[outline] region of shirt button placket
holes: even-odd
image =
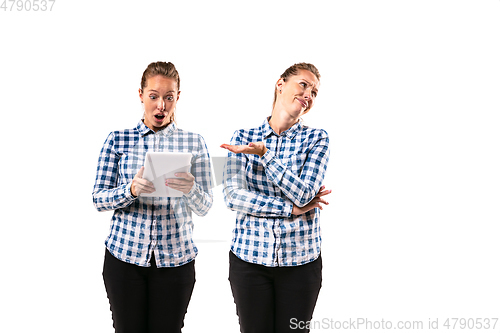
[[[274,225],[275,232],[274,230],[275,238],[275,265],[279,266],[279,254],[281,246],[281,241],[279,229],[279,225],[280,224],[276,223]],[[277,231],[275,230],[278,229]]]
[[[153,224],[151,232],[151,242],[153,245],[153,249],[157,246],[158,242],[158,232],[157,219],[156,214],[153,214]],[[161,136],[160,138],[160,133],[155,133],[154,136],[154,151],[156,152],[160,151],[160,142]],[[156,207],[155,206],[155,198],[153,198],[153,211]]]
[[[152,249],[154,249],[157,245],[157,218],[155,214],[153,214],[152,228],[151,233]],[[153,150],[156,152],[160,151],[159,150],[159,143],[160,137],[158,133],[154,133],[154,145]],[[153,212],[155,209],[155,198],[153,198]]]
[[[276,244],[275,249],[275,265],[279,267],[280,260],[279,255],[281,248],[281,234],[280,223],[276,223],[274,227],[278,230],[275,233]],[[283,134],[278,135],[277,144],[276,157],[280,158],[282,154],[281,149],[283,141]],[[275,187],[277,196],[281,196],[281,192],[279,188]]]
[[[154,138],[155,136],[155,144],[154,151],[156,152],[160,151],[160,135],[159,133],[155,133]]]
[[[153,249],[156,246],[157,242],[157,222],[156,217],[153,217],[152,230],[152,239]]]
[[[282,138],[281,134],[278,138],[277,147],[276,156],[279,158],[281,152]]]

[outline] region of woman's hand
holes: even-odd
[[[256,143],[250,143],[247,145],[236,145],[222,144],[220,147],[228,150],[234,153],[255,154],[260,156],[261,157],[267,152],[267,148],[265,147],[264,142],[258,142]]]
[[[150,193],[155,192],[155,188],[152,182],[142,178],[144,171],[144,166],[143,166],[134,177],[132,181],[131,190],[131,192],[134,197],[138,197],[141,193]]]
[[[173,189],[178,190],[184,193],[184,194],[188,194],[193,186],[194,184],[195,178],[191,173],[187,173],[179,172],[181,173],[176,173],[175,176],[180,178],[170,178],[166,180],[165,185]]]
[[[315,208],[319,208],[321,210],[323,209],[322,204],[328,205],[329,203],[323,199],[321,198],[324,196],[331,193],[333,191],[329,190],[324,190],[326,186],[321,186],[320,190],[313,200],[303,207],[299,207],[293,204],[292,215],[300,215],[305,213]]]

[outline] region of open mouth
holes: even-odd
[[[165,115],[164,115],[159,114],[154,116],[155,118],[156,119],[159,121],[163,121],[163,120],[165,117]]]

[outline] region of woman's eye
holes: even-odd
[[[305,88],[307,85],[305,82],[301,82],[300,85],[301,85]]]
[[[156,96],[152,95],[150,95],[150,99],[154,100],[155,98],[156,100]]]
[[[173,100],[173,96],[167,96],[167,98],[165,98],[169,101],[172,101]]]

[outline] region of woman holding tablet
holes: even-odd
[[[181,332],[183,321],[195,282],[194,260],[198,250],[192,240],[193,223],[192,212],[200,216],[205,215],[211,207],[213,198],[211,189],[210,160],[204,139],[200,135],[179,129],[174,121],[176,105],[180,95],[180,79],[177,71],[172,63],[158,62],[151,63],[143,73],[139,95],[144,111],[144,116],[134,129],[110,132],[100,153],[93,195],[93,202],[98,211],[115,211],[111,220],[110,233],[105,242],[106,247],[103,276],[116,332]],[[182,192],[182,197],[145,197],[140,194],[155,192],[153,183],[143,179],[145,156],[148,152],[187,152],[192,154],[190,172],[175,174],[179,178],[167,179],[164,185]]]
[[[234,133],[230,145],[225,144],[220,146],[229,150],[224,179],[224,198],[228,207],[237,212],[230,255],[229,279],[240,322],[240,328],[242,333],[291,332],[307,332],[297,323],[311,320],[322,281],[322,264],[320,252],[321,238],[319,220],[322,204],[328,204],[322,197],[332,192],[322,186],[329,157],[329,139],[326,131],[302,125],[301,117],[311,109],[318,92],[320,75],[315,66],[301,62],[288,68],[276,83],[272,114],[261,126],[248,130],[239,130]]]

